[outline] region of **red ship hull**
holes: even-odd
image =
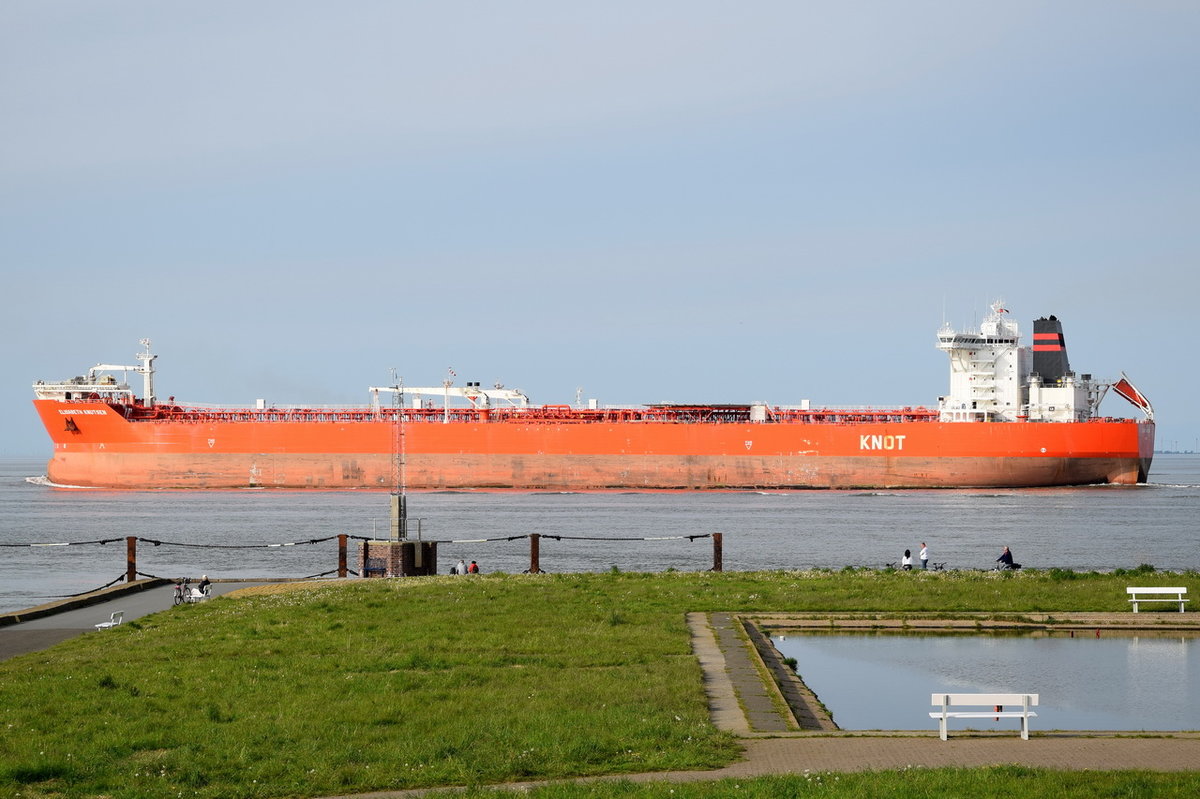
[[[34,400],[56,450],[48,465],[48,479],[59,485],[122,488],[241,488],[394,489],[402,479],[407,489],[633,490],[1018,487],[1145,482],[1153,453],[1154,423],[1112,419],[1070,423],[934,421],[932,412],[910,411],[855,421],[852,413],[780,416],[767,421],[700,421],[684,416],[614,418],[613,414],[550,407],[499,412],[473,411],[448,420],[422,413],[401,423],[367,410],[203,411],[176,408],[164,413],[103,402]]]

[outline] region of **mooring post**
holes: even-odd
[[[338,534],[338,578],[345,578],[347,575],[347,544],[348,534]]]
[[[723,572],[723,533],[712,533],[713,545],[713,565],[712,570],[716,572]]]
[[[541,573],[540,566],[540,534],[530,534],[530,566],[528,572],[534,574]]]
[[[136,548],[136,536],[126,536],[127,550],[127,563],[126,582],[131,583],[137,579]]]

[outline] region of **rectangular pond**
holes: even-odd
[[[1031,724],[1032,730],[1169,731],[1200,730],[1200,638],[1127,636],[1079,634],[1032,635],[991,634],[802,633],[771,637],[782,656],[796,659],[798,674],[828,709],[839,727],[846,730],[901,730],[936,729],[937,722],[929,718],[931,693],[1019,692],[1040,694],[1038,717]],[[952,729],[1015,729],[1016,721],[974,719],[950,724]]]

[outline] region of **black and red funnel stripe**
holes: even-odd
[[[1071,371],[1069,365],[1061,321],[1052,315],[1047,318],[1042,318],[1034,320],[1033,347],[1033,360],[1032,371],[1040,375],[1043,384],[1051,384],[1060,380]]]

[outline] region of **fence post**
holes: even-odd
[[[136,548],[137,536],[126,536],[127,550],[127,570],[125,579],[127,583],[131,583],[137,579]]]
[[[347,576],[347,534],[338,534],[338,578],[344,578]]]
[[[719,572],[723,571],[723,533],[712,533],[713,545],[713,564],[712,571]]]
[[[367,577],[367,570],[369,551],[369,541],[364,540],[362,543],[361,566],[359,577],[363,578]]]
[[[534,574],[541,573],[540,566],[540,534],[530,534],[530,562],[529,573]]]

